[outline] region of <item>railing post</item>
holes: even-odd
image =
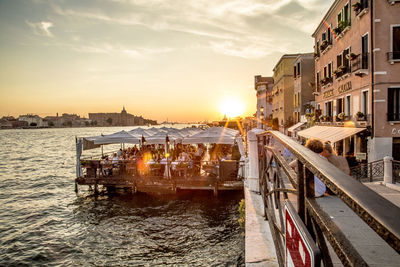
[[[303,164],[301,161],[297,160],[297,172],[298,196],[297,194],[298,200],[297,202],[298,206],[298,213],[303,222],[305,218],[305,196],[304,191],[305,187],[304,178],[304,172],[300,170],[303,170]]]
[[[369,163],[368,170],[369,181],[372,182],[373,180],[373,176],[372,171],[373,167],[373,163]]]
[[[304,201],[306,197],[307,198],[313,198],[315,197],[314,180],[314,174],[305,166],[303,166],[304,184]],[[305,207],[305,211],[304,218],[305,218],[304,222],[307,227],[311,226],[310,225],[310,223],[307,219],[307,210]]]
[[[388,184],[386,183],[392,184],[394,183],[393,178],[393,158],[388,156],[387,156],[383,158],[384,166],[384,184]]]

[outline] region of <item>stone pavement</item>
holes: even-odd
[[[382,182],[373,182],[369,183],[362,183],[383,197],[390,201],[397,206],[400,207],[400,191],[400,187],[397,183],[396,185],[392,184],[383,185]],[[393,188],[398,188],[397,190]]]
[[[245,193],[246,213],[246,224],[245,229],[246,233],[245,240],[245,258],[246,266],[252,267],[271,266],[278,266],[278,262],[273,241],[268,223],[263,216],[263,205],[261,196],[258,194],[249,190],[246,185],[244,189]]]

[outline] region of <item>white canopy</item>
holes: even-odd
[[[93,140],[95,145],[111,144],[124,143],[139,144],[141,139],[123,130],[122,131],[107,135],[103,135],[98,137]]]
[[[193,144],[204,143],[225,144],[229,144],[233,145],[235,141],[235,137],[239,135],[239,131],[227,128],[221,127],[212,127],[191,136],[184,138],[182,142],[184,144]]]
[[[179,135],[160,132],[154,135],[147,138],[146,139],[146,143],[149,144],[165,144],[166,142],[166,137],[168,136],[170,142],[174,142],[179,143],[183,140],[182,139]]]

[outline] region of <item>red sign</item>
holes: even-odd
[[[285,241],[286,245],[286,253],[285,266],[305,267],[309,267],[320,266],[320,252],[311,236],[308,232],[306,227],[299,217],[297,213],[289,202],[285,202],[285,223],[286,237]]]

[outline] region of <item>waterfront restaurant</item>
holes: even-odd
[[[393,0],[370,1],[366,0],[355,1],[341,0],[336,0],[332,5],[315,31],[312,36],[315,40],[315,73],[316,87],[314,92],[316,103],[315,118],[319,127],[323,127],[330,135],[329,139],[335,141],[335,146],[340,154],[356,158],[359,161],[368,160],[368,162],[379,160],[388,155],[400,161],[400,32],[400,2]],[[311,133],[298,132],[299,135],[314,134],[318,138],[318,130]],[[354,129],[343,132],[342,127]]]

